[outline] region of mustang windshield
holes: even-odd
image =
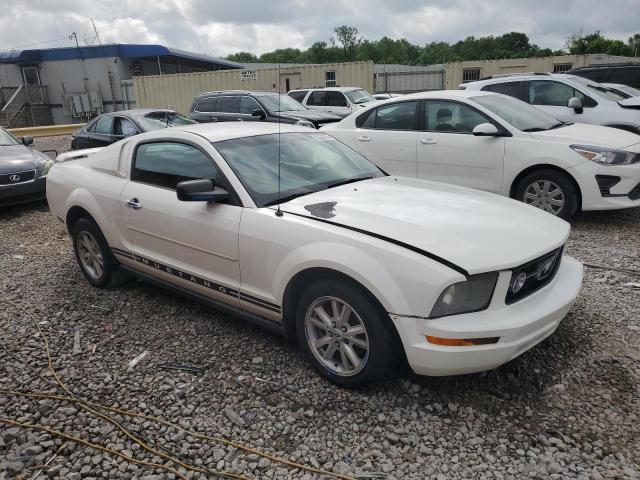
[[[283,203],[296,197],[344,184],[385,175],[379,168],[355,151],[326,134],[317,132],[304,132],[262,135],[228,140],[213,144],[230,166],[258,207],[273,205],[280,199]],[[280,193],[278,186],[278,168],[280,164]],[[280,151],[280,163],[277,159]]]
[[[522,101],[506,95],[483,95],[468,98],[470,100],[479,104],[492,112],[521,131],[528,132],[544,131],[568,125],[568,123],[559,122],[558,120],[544,112]]]
[[[19,143],[11,134],[4,130],[5,129],[0,128],[0,146],[7,146],[18,145]]]

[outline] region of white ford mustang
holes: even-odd
[[[461,374],[494,368],[518,356],[553,333],[574,302],[582,282],[582,264],[562,253],[570,225],[540,210],[489,193],[421,180],[389,176],[356,152],[326,134],[301,127],[269,124],[230,123],[221,125],[205,124],[151,132],[126,139],[99,151],[79,152],[63,156],[48,174],[47,195],[52,212],[68,227],[80,267],[91,285],[108,287],[123,270],[178,290],[298,339],[313,366],[332,382],[350,388],[384,376],[394,364],[405,359],[416,373],[427,375]]]

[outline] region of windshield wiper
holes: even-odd
[[[339,182],[333,183],[327,186],[327,189],[336,187],[364,180],[368,180],[374,178],[373,176],[368,176],[364,177],[359,177],[347,179]]]
[[[548,129],[544,128],[538,127],[533,127],[531,128],[530,128],[522,130],[524,132],[530,133],[532,132],[536,132],[545,131]]]
[[[266,203],[262,206],[266,207],[275,205],[288,202],[296,198],[307,195],[313,193],[315,193],[315,191],[306,191],[304,192],[300,192],[291,194]]]

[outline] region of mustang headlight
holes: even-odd
[[[316,128],[315,126],[312,122],[305,120],[300,120],[296,122],[296,125],[308,127],[315,129]]]
[[[53,159],[49,159],[44,162],[44,164],[40,173],[40,177],[46,176],[49,172],[52,167],[55,163]]]
[[[613,149],[602,148],[593,146],[575,145],[571,145],[570,148],[585,158],[592,161],[605,165],[627,165],[640,162],[640,155],[636,154],[636,153]]]
[[[490,303],[497,280],[498,276],[497,272],[486,273],[469,276],[466,281],[451,285],[444,290],[438,299],[431,311],[429,318],[436,318],[451,315],[474,312],[486,309]]]

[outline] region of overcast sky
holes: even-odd
[[[366,39],[377,39],[385,35],[394,38],[403,38],[420,45],[433,41],[456,41],[467,36],[497,35],[511,31],[525,32],[538,46],[562,49],[568,34],[582,30],[586,33],[599,29],[605,36],[626,41],[631,34],[640,32],[640,0],[436,0],[430,1],[408,0],[234,0],[130,0],[122,1],[32,0],[26,1],[0,0],[0,50],[67,37],[72,32],[77,32],[80,43],[84,43],[84,35],[93,33],[89,18],[94,19],[103,42],[134,43],[156,43],[221,57],[241,50],[260,54],[277,48],[294,47],[305,49],[317,40],[328,41],[334,26],[345,24],[356,26]],[[69,39],[25,48],[75,45]]]

